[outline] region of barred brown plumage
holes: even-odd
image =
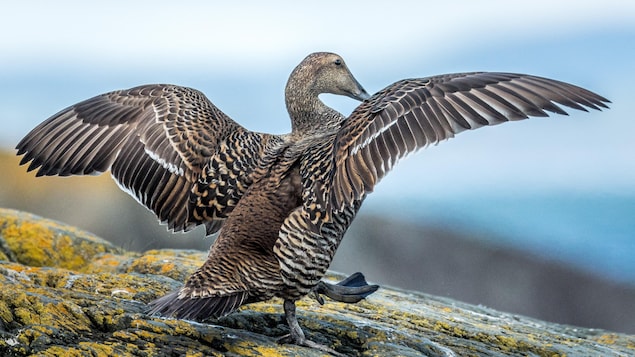
[[[228,314],[243,304],[281,297],[290,332],[285,341],[332,351],[305,338],[295,316],[295,301],[312,292],[351,304],[376,291],[377,285],[368,285],[361,274],[355,274],[336,286],[321,281],[332,260],[342,238],[367,195],[401,158],[419,149],[452,137],[461,131],[534,116],[547,116],[547,112],[566,114],[556,103],[580,110],[606,108],[607,99],[584,89],[562,82],[523,74],[472,72],[398,81],[370,97],[353,76],[339,55],[321,52],[309,55],[293,70],[286,87],[285,98],[292,125],[292,133],[279,135],[252,132],[239,125],[214,106],[203,94],[193,89],[171,85],[146,85],[99,95],[64,109],[33,129],[17,146],[18,155],[24,155],[20,164],[30,163],[28,171],[37,169],[37,175],[59,175],[98,174],[109,170],[119,185],[176,232],[205,224],[208,235],[220,231],[204,264],[190,277],[182,288],[150,303],[151,312],[184,319],[204,320]],[[365,101],[347,118],[325,105],[317,96],[322,93],[333,93]]]

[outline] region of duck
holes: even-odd
[[[608,109],[609,100],[586,89],[560,81],[524,74],[493,72],[466,72],[400,80],[370,96],[358,81],[339,54],[318,51],[307,56],[292,71],[285,88],[285,103],[291,122],[291,133],[279,135],[250,131],[226,115],[198,90],[177,85],[153,84],[104,93],[65,108],[35,127],[16,146],[21,165],[29,164],[27,171],[36,170],[36,176],[96,175],[109,171],[120,187],[155,214],[172,231],[185,231],[203,225],[208,235],[218,234],[211,246],[206,261],[187,280],[181,288],[149,303],[149,314],[204,322],[224,316],[247,304],[281,297],[289,333],[279,340],[328,352],[336,352],[329,347],[317,344],[306,337],[296,317],[296,301],[309,294],[324,303],[323,296],[345,303],[356,303],[376,291],[379,286],[368,284],[362,273],[356,273],[334,285],[322,280],[347,230],[364,201],[378,183],[404,157],[430,145],[437,144],[465,131],[533,117],[546,117],[551,113],[567,115],[563,107],[584,111]],[[362,103],[347,116],[326,105],[318,96],[324,93],[346,96]]]

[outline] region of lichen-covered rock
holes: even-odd
[[[277,344],[276,339],[288,331],[284,322],[280,300],[245,306],[235,313],[207,324],[148,316],[144,312],[147,302],[177,287],[205,258],[205,252],[166,250],[149,251],[143,254],[126,252],[96,237],[68,226],[12,210],[0,209],[0,352],[1,356],[100,356],[104,355],[133,356],[320,356],[321,352],[301,347]],[[581,329],[539,321],[423,294],[384,288],[358,304],[345,304],[329,301],[322,306],[308,297],[298,303],[299,320],[305,331],[316,342],[328,345],[345,355],[383,356],[388,355],[411,356],[519,355],[554,356],[627,356],[635,354],[635,337],[598,330]]]

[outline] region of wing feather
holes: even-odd
[[[209,234],[219,229],[224,219],[253,180],[261,156],[280,141],[279,137],[247,131],[219,110],[201,93],[193,89],[170,85],[146,85],[124,90],[110,92],[82,101],[59,112],[35,128],[17,145],[18,155],[23,155],[21,164],[29,163],[28,170],[37,170],[36,175],[74,175],[99,174],[109,170],[120,186],[157,215],[160,220],[176,231],[188,230],[199,224],[205,224]],[[222,159],[229,157],[235,161],[241,161],[241,165],[234,165],[231,180],[212,192],[204,188],[207,181],[223,182],[220,173],[210,168],[211,161],[223,166]],[[195,209],[215,211],[204,218],[191,214]],[[197,198],[197,193],[207,195],[204,204]],[[220,197],[228,196],[231,191],[232,201],[225,201]]]
[[[476,72],[444,75],[418,79],[408,79],[397,82],[379,92],[359,106],[342,125],[333,145],[335,161],[330,201],[335,210],[342,210],[352,205],[373,190],[374,186],[404,156],[426,146],[448,139],[462,131],[535,116],[548,116],[548,112],[567,114],[558,104],[574,109],[581,110],[607,108],[608,100],[588,90],[566,83],[549,79],[521,74]]]

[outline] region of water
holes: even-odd
[[[429,200],[417,199],[382,201],[383,210],[387,206],[398,208],[404,218],[417,222],[423,222],[462,232],[469,236],[496,244],[523,250],[541,257],[557,260],[606,278],[635,285],[635,195],[541,193],[521,196],[484,195],[442,199],[438,198]],[[376,205],[373,201],[368,207],[371,211]]]

